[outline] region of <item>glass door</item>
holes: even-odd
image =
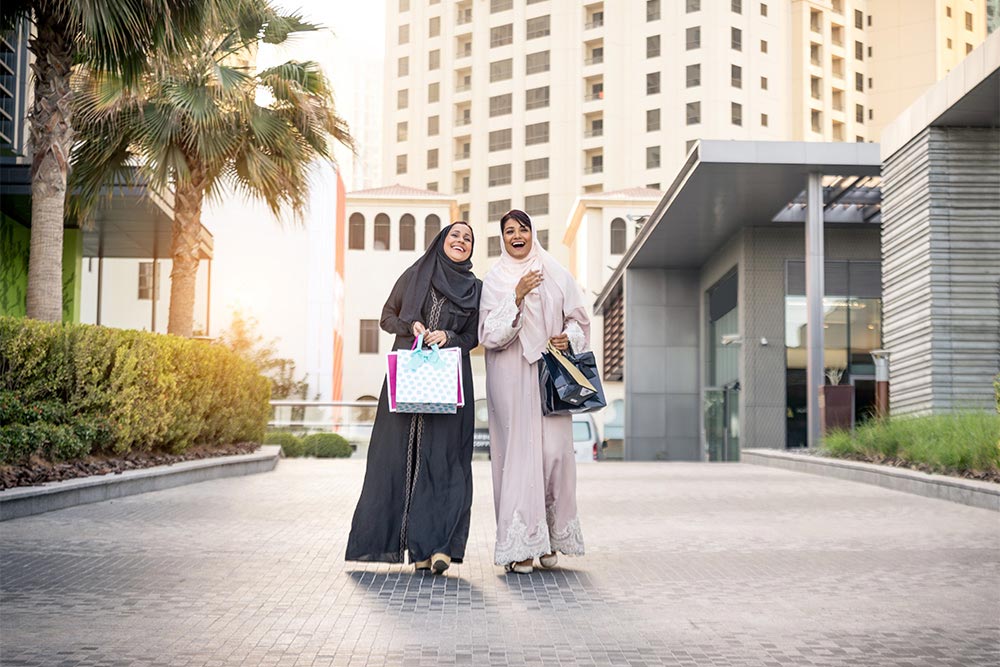
[[[703,420],[705,431],[708,460],[726,462],[739,461],[740,437],[739,383],[735,382],[720,388],[709,388],[705,390]]]

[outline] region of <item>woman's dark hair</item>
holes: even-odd
[[[508,220],[513,219],[525,226],[530,230],[532,226],[531,220],[527,213],[521,210],[516,209],[512,209],[502,216],[500,223],[501,234],[503,234],[504,225]]]

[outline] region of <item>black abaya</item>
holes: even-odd
[[[364,486],[354,516],[346,554],[346,560],[400,563],[407,551],[411,562],[426,560],[436,553],[448,554],[454,562],[462,562],[469,531],[472,496],[471,464],[474,429],[474,392],[469,352],[478,345],[478,308],[464,310],[434,291],[424,301],[421,320],[429,330],[442,330],[448,333],[447,347],[459,347],[462,351],[461,366],[465,403],[455,414],[415,415],[389,412],[387,390],[383,382],[369,448]],[[412,323],[399,318],[408,284],[417,273],[412,266],[398,280],[383,309],[380,328],[396,335],[393,350],[410,350],[413,344]],[[433,308],[435,299],[439,299],[438,309]]]

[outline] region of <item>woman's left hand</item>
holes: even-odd
[[[446,344],[447,340],[447,336],[446,332],[439,330],[435,330],[425,333],[424,338],[424,345],[435,345],[435,344],[440,346]]]
[[[567,333],[562,333],[557,335],[550,338],[549,341],[556,349],[560,351],[566,351],[569,347],[569,339]]]

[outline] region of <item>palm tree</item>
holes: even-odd
[[[109,184],[121,184],[136,176],[152,189],[173,189],[175,196],[171,254],[172,262],[168,332],[188,337],[192,332],[201,212],[206,196],[217,195],[230,188],[264,202],[277,218],[285,208],[300,216],[307,204],[309,168],[320,158],[331,159],[335,141],[354,147],[345,121],[335,113],[330,86],[316,63],[292,61],[255,73],[247,63],[260,36],[267,43],[281,43],[292,33],[317,29],[297,16],[268,16],[229,30],[207,30],[187,53],[151,58],[137,88],[131,89],[112,73],[95,70],[86,73],[76,91],[80,141],[73,156],[73,184],[79,186],[84,205],[94,201]]]
[[[30,40],[29,49],[33,55],[34,95],[30,116],[32,203],[27,308],[28,317],[56,322],[62,318],[62,263],[64,212],[71,147],[74,141],[74,124],[70,78],[75,61],[85,58],[106,70],[118,73],[125,82],[133,80],[141,69],[148,52],[155,49],[177,50],[209,20],[234,20],[240,0],[208,0],[201,2],[186,0],[5,0],[0,6],[0,30],[13,28],[20,20],[28,20],[35,25],[35,36]]]

